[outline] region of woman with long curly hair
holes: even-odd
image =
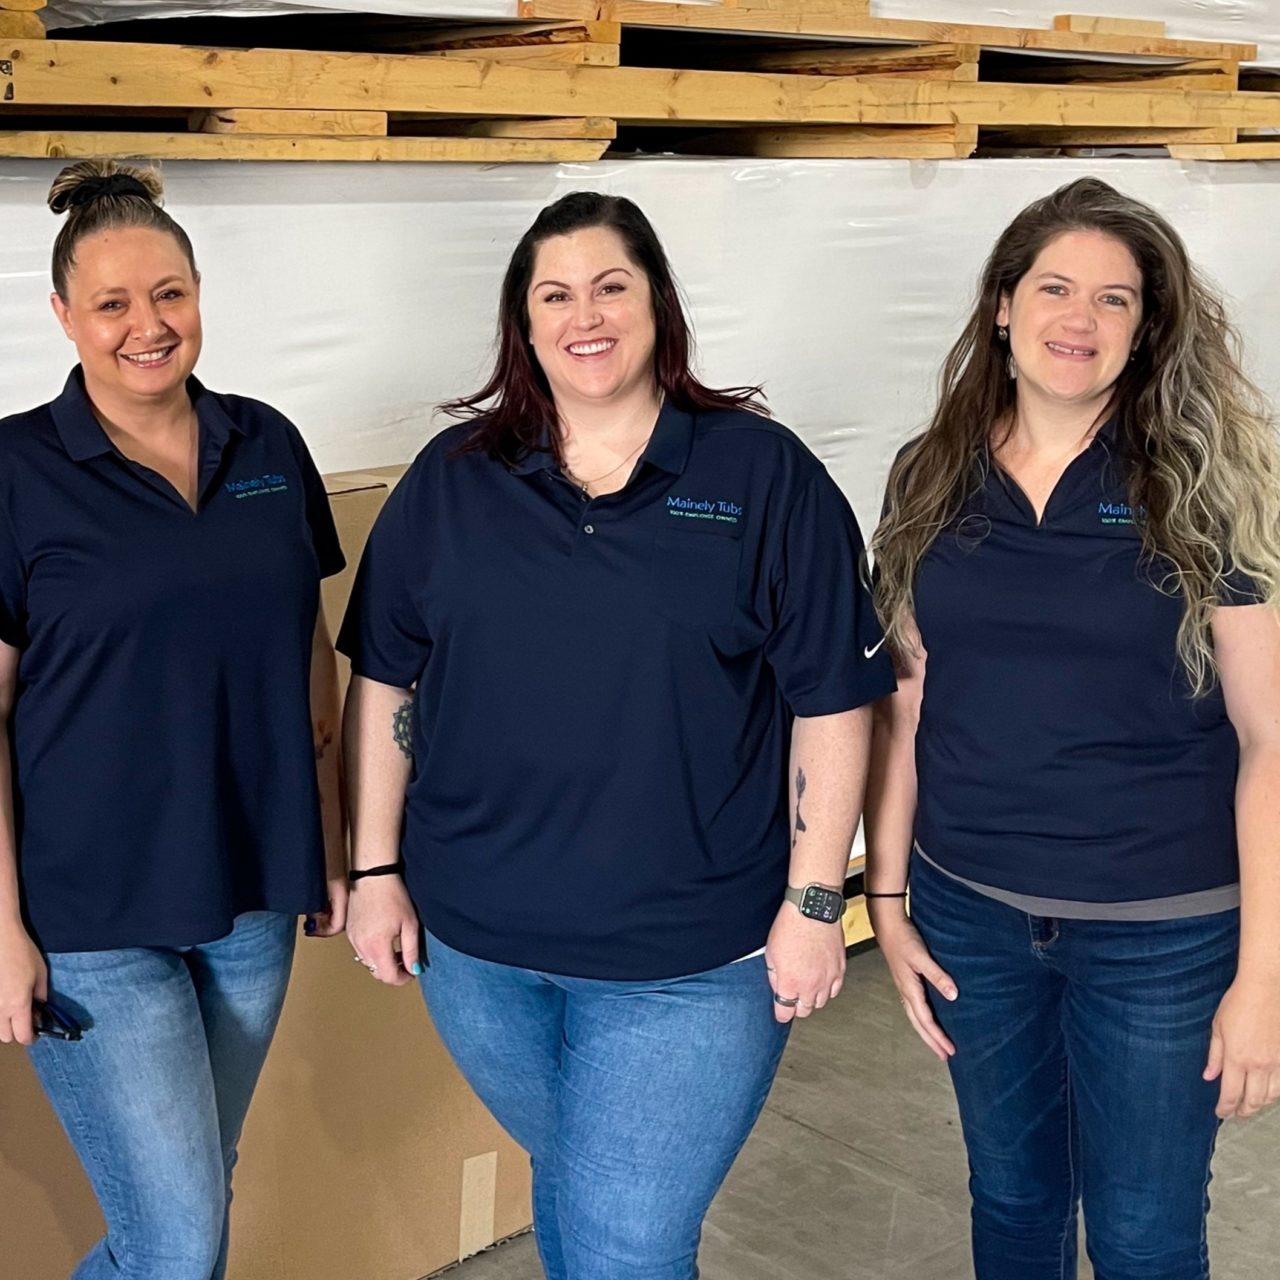
[[[1028,206],[1002,234],[985,266],[976,309],[943,366],[940,400],[928,429],[897,456],[874,545],[878,609],[899,669],[899,691],[879,704],[867,807],[871,917],[910,1023],[952,1072],[970,1161],[974,1259],[979,1280],[1074,1277],[1080,1203],[1098,1280],[1201,1280],[1209,1274],[1205,1230],[1210,1162],[1221,1119],[1253,1114],[1280,1096],[1280,703],[1280,455],[1264,401],[1240,370],[1235,333],[1172,226],[1153,209],[1088,177]]]

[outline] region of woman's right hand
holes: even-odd
[[[34,1044],[33,1001],[48,999],[48,971],[44,957],[21,924],[15,923],[0,926],[0,1043]]]
[[[927,1000],[925,982],[929,983],[948,1001],[957,999],[958,991],[953,979],[934,961],[918,931],[899,905],[882,913],[872,910],[872,924],[881,951],[885,958],[911,1025],[928,1048],[943,1062],[955,1053],[955,1047],[936,1020]]]
[[[419,921],[401,876],[395,874],[362,879],[352,887],[347,906],[346,934],[357,956],[380,982],[394,986],[403,986],[421,973],[419,950]],[[397,954],[394,944],[398,940],[400,948]]]

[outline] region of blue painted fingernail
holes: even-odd
[[[307,936],[313,936],[316,932],[317,926],[317,922],[313,919],[308,918],[304,924],[304,934]]]
[[[410,971],[414,977],[422,975],[423,969],[421,963],[415,961],[412,965]]]

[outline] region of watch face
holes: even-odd
[[[842,918],[844,907],[843,895],[839,892],[814,885],[806,887],[800,910],[803,915],[809,918],[828,923],[835,923]]]

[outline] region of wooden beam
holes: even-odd
[[[381,138],[269,137],[240,134],[84,132],[31,131],[27,132],[0,132],[0,157],[82,159],[101,158],[274,161],[515,162],[560,163],[598,160],[609,144],[605,141],[484,138],[439,138],[395,137]]]
[[[731,63],[738,69],[824,75],[890,75],[896,78],[977,81],[980,48],[975,45],[927,45],[885,49],[864,46],[832,45],[795,49],[784,46],[779,48],[724,53],[725,64]]]
[[[502,26],[483,24],[458,27],[449,26],[438,30],[427,28],[413,37],[414,51],[451,50],[469,48],[489,48],[514,45],[533,45],[567,43],[620,44],[622,28],[618,22],[584,21],[556,22],[539,25]]]
[[[612,0],[535,0],[520,0],[517,13],[522,19],[539,18],[566,20],[615,20]]]
[[[774,13],[719,5],[658,3],[653,0],[616,0],[610,14],[625,25],[750,34],[789,34],[897,44],[975,43],[987,48],[1184,58],[1211,58],[1242,61],[1257,59],[1257,45],[1066,31],[896,19]],[[560,0],[522,0],[521,13],[530,17],[564,16],[544,11],[544,4],[555,8]]]
[[[1054,16],[1053,25],[1054,30],[1086,34],[1111,34],[1124,36],[1163,37],[1167,26],[1163,21],[1157,21],[1073,14]]]
[[[1257,141],[1215,146],[1209,145],[1170,145],[1169,150],[1170,157],[1177,160],[1211,161],[1249,160],[1257,161],[1280,159],[1280,139],[1270,142]]]
[[[615,121],[599,117],[531,119],[488,119],[442,120],[432,117],[414,117],[410,115],[397,115],[395,123],[398,128],[420,121],[430,133],[472,137],[545,139],[603,139],[611,141],[616,138],[617,126]]]
[[[10,11],[0,8],[0,40],[40,40],[45,38],[46,34],[44,25],[37,13],[29,12]]]
[[[1097,128],[1020,128],[1016,130],[983,132],[983,147],[1004,148],[1031,147],[1037,148],[1076,147],[1164,146],[1174,143],[1185,144],[1219,144],[1235,142],[1237,131],[1229,128],[1148,129],[1136,128],[1119,129]]]
[[[198,133],[278,136],[383,137],[387,135],[388,113],[373,111],[343,111],[252,109],[220,109],[192,112],[189,121],[190,130]]]
[[[531,45],[499,45],[427,52],[418,56],[426,57],[497,61],[516,66],[551,68],[577,66],[618,66],[620,61],[620,46],[616,44],[604,44],[584,42],[568,42]]]
[[[490,62],[410,56],[304,53],[270,50],[218,50],[49,40],[0,45],[0,112],[49,104],[111,107],[115,105],[195,108],[230,102],[244,108],[407,111],[419,114],[506,116],[602,116],[618,120],[664,124],[703,123],[1065,125],[1100,127],[1280,127],[1280,94],[1207,92],[1150,93],[1145,90],[791,75],[592,67],[541,70]]]
[[[732,7],[739,9],[765,11],[787,14],[835,14],[852,17],[869,15],[870,0],[728,0]]]

